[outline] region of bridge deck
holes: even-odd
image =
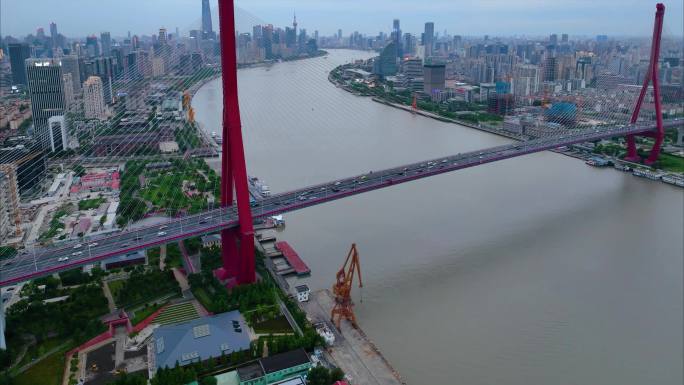
[[[252,208],[253,218],[262,218],[332,201],[338,199],[444,173],[573,144],[652,131],[654,127],[650,126],[625,126],[588,130],[559,137],[536,139],[410,164],[329,182],[275,195],[258,201],[257,206]],[[0,287],[93,263],[116,256],[228,228],[236,227],[238,223],[236,210],[231,206],[207,211],[202,213],[169,220],[165,224],[131,230],[125,230],[105,237],[88,239],[81,247],[77,246],[77,241],[68,241],[55,246],[27,251],[4,263],[0,270]],[[682,125],[681,121],[669,121],[667,126]]]

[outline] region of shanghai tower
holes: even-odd
[[[203,39],[210,39],[214,38],[211,15],[209,0],[202,0],[202,24],[201,29]]]

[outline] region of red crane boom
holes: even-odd
[[[340,331],[341,322],[342,318],[347,319],[354,327],[358,327],[353,309],[354,304],[351,298],[351,291],[355,273],[358,273],[359,287],[363,287],[361,273],[359,256],[356,248],[356,244],[352,244],[351,248],[343,265],[336,275],[336,282],[333,286],[333,292],[335,296],[335,304],[331,312],[331,320]]]

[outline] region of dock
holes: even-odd
[[[285,241],[280,241],[275,243],[276,249],[280,251],[294,271],[298,276],[310,274],[311,270],[299,256],[293,248]]]
[[[327,351],[335,362],[345,373],[351,377],[350,384],[377,385],[406,385],[396,371],[384,357],[379,350],[361,329],[354,328],[344,319],[341,324],[341,331],[337,330],[330,322],[330,315],[334,302],[332,294],[328,289],[310,293],[309,301],[300,304],[314,324],[325,323],[335,335],[335,342]]]
[[[406,385],[397,372],[385,358],[380,351],[361,329],[354,328],[344,319],[341,323],[341,331],[336,329],[330,321],[330,316],[334,303],[334,298],[329,290],[319,290],[309,294],[308,301],[296,303],[307,315],[307,319],[316,327],[322,326],[334,335],[334,342],[326,349],[325,354],[326,359],[342,369],[349,378],[349,383],[353,385]],[[274,241],[274,234],[269,234],[267,230],[259,230],[260,235],[255,240],[255,246],[265,256],[264,263],[281,290],[292,295],[290,286],[283,276],[296,272],[303,272],[310,273],[310,270],[288,243],[284,241]]]

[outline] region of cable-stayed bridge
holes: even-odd
[[[257,219],[280,214],[391,186],[458,170],[579,143],[594,141],[607,138],[650,133],[656,128],[652,125],[625,125],[621,127],[602,128],[560,137],[531,140],[408,164],[333,181],[275,195],[252,203],[252,217]],[[232,207],[225,207],[166,221],[154,226],[122,231],[106,237],[90,239],[86,242],[80,241],[65,242],[57,246],[41,249],[28,250],[6,263],[0,273],[0,287],[93,263],[119,255],[133,252],[188,238],[221,230],[238,228],[239,224],[238,212]],[[678,120],[665,122],[665,127],[675,127],[684,123]]]

